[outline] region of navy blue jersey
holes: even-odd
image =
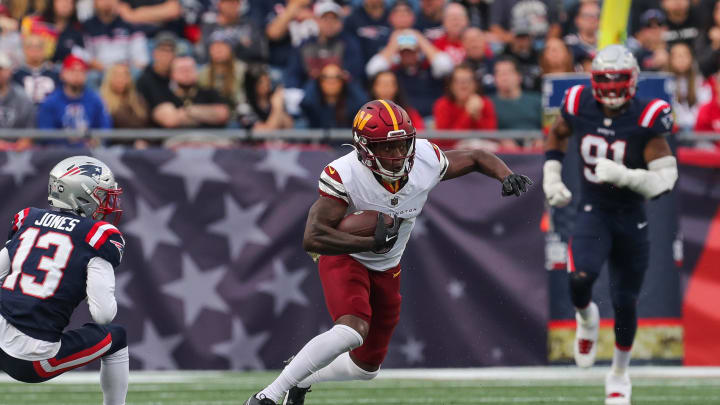
[[[120,264],[124,248],[124,239],[116,227],[106,222],[85,218],[68,213],[35,208],[26,208],[14,216],[6,245],[10,257],[11,269],[0,289],[0,313],[8,322],[30,337],[47,341],[58,341],[74,310],[86,296],[87,264],[93,257],[101,257],[116,267]]]
[[[644,202],[643,196],[627,188],[622,188],[600,182],[594,171],[598,158],[603,157],[614,161],[632,169],[647,169],[644,157],[644,150],[649,140],[658,136],[665,136],[671,132],[673,125],[671,106],[662,99],[642,100],[633,97],[629,102],[629,106],[619,115],[611,118],[605,116],[600,103],[594,99],[591,88],[581,85],[575,85],[568,90],[562,104],[562,116],[572,129],[573,135],[577,137],[578,150],[581,158],[581,204],[591,204],[611,208],[617,208]]]

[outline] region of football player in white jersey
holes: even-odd
[[[313,338],[295,355],[275,381],[246,401],[245,405],[302,405],[310,386],[323,381],[370,380],[376,376],[387,352],[392,333],[399,319],[400,307],[400,260],[417,217],[421,212],[430,190],[442,180],[452,179],[472,172],[480,172],[501,182],[503,196],[520,195],[533,183],[527,176],[514,174],[496,155],[480,150],[460,150],[444,152],[425,139],[416,139],[415,130],[406,111],[391,101],[375,99],[361,107],[353,122],[353,137],[354,151],[330,163],[321,174],[319,184],[320,197],[310,209],[303,242],[306,251],[319,255],[319,272],[327,305],[334,322],[333,328]],[[339,231],[335,228],[347,214],[358,210],[375,210],[394,217],[393,225],[387,226],[380,215],[374,236],[362,237]]]

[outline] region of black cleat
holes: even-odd
[[[261,399],[257,399],[255,395],[253,395],[242,405],[277,405],[275,402],[270,399],[263,396],[263,398]]]
[[[288,392],[286,397],[282,405],[305,405],[305,395],[309,392],[311,392],[310,387],[302,388],[296,386],[291,388]]]

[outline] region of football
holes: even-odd
[[[352,213],[343,218],[337,228],[338,230],[358,236],[374,236],[375,230],[377,223],[378,211],[370,210],[360,210]],[[383,214],[385,222],[388,227],[392,226],[393,222],[393,218],[387,214]]]

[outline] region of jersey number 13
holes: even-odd
[[[20,287],[24,295],[45,299],[53,296],[63,276],[64,271],[74,247],[69,235],[51,231],[39,236],[40,228],[30,227],[19,236],[20,242],[11,263],[11,272],[4,281],[2,288],[14,291],[19,278]],[[36,248],[46,250],[52,245],[56,247],[55,254],[51,257],[42,255],[35,269],[46,272],[42,282],[38,282],[35,275],[23,273],[23,267],[31,251]]]

